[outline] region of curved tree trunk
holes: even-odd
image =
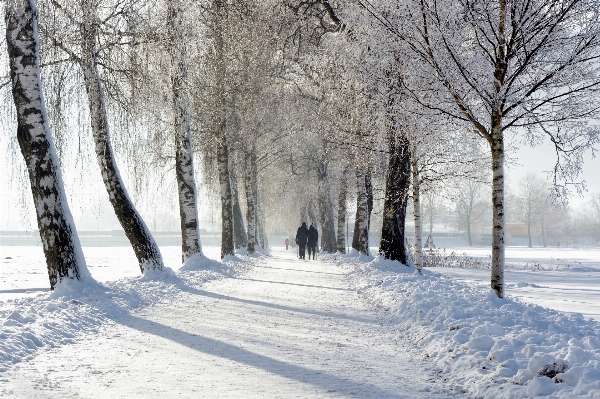
[[[103,91],[97,67],[96,54],[96,33],[97,25],[93,4],[89,4],[86,19],[82,25],[82,33],[83,37],[81,67],[89,103],[90,116],[96,156],[101,170],[102,178],[115,213],[129,240],[136,256],[142,273],[148,270],[162,270],[163,262],[160,251],[149,230],[134,206],[126,191],[118,170],[110,141],[109,127]]]
[[[176,150],[175,165],[176,177],[178,185],[178,193],[182,239],[182,261],[185,262],[187,258],[195,254],[202,254],[198,222],[196,185],[194,177],[193,152],[191,141],[190,106],[188,87],[186,52],[184,34],[181,30],[181,20],[183,16],[182,6],[179,0],[170,0],[168,4],[167,22],[169,27],[171,63],[172,67],[171,79],[173,96],[173,104],[175,128],[175,146]]]
[[[397,260],[406,265],[405,228],[405,223],[406,211],[410,181],[410,150],[409,141],[405,133],[401,131],[397,134],[394,132],[393,124],[388,138],[389,154],[389,164],[386,179],[386,189],[383,213],[383,222],[381,239],[379,252],[387,259]]]
[[[9,0],[5,9],[6,35],[11,75],[13,98],[17,113],[17,139],[27,167],[36,213],[38,226],[45,256],[50,284],[52,290],[64,280],[90,278],[65,195],[58,159],[56,155],[45,109],[40,74],[37,36],[37,11],[33,0]]]

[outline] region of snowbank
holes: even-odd
[[[398,338],[410,342],[426,357],[431,358],[438,369],[437,374],[440,381],[446,381],[453,390],[481,398],[520,398],[539,397],[572,399],[577,398],[600,398],[600,324],[591,320],[585,320],[580,314],[564,313],[525,303],[509,298],[499,299],[492,291],[482,290],[448,277],[425,270],[422,276],[416,274],[414,268],[383,259],[336,254],[322,257],[336,262],[347,270],[350,282],[359,294],[375,306],[388,312],[390,323],[396,326]]]
[[[257,257],[247,258],[232,257],[221,262],[208,259],[194,259],[187,265],[189,270],[181,270],[176,273],[167,268],[162,272],[155,272],[136,278],[126,278],[112,282],[99,283],[91,279],[66,285],[59,290],[29,298],[23,298],[0,303],[0,372],[5,371],[15,363],[31,358],[38,348],[56,346],[71,343],[95,331],[105,323],[113,323],[122,315],[134,310],[155,304],[162,300],[174,298],[179,292],[198,288],[204,283],[211,280],[238,275],[261,259]]]

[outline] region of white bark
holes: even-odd
[[[6,4],[5,14],[7,43],[11,75],[13,97],[17,113],[17,137],[28,171],[40,235],[46,260],[51,290],[65,280],[90,278],[64,191],[60,169],[49,126],[44,101],[40,76],[37,24],[37,10],[33,0],[9,0]]]
[[[504,158],[503,134],[500,128],[499,118],[497,124],[492,123],[492,140],[491,144],[493,178],[492,183],[492,211],[493,215],[492,242],[492,254],[491,287],[501,299],[504,297],[504,275],[505,253],[505,244],[504,240],[505,232],[504,207]],[[493,123],[495,118],[492,118]]]
[[[88,98],[92,131],[94,140],[96,157],[99,164],[103,181],[115,213],[129,240],[137,258],[142,274],[147,270],[163,269],[163,261],[159,248],[128,195],[119,173],[111,146],[108,119],[103,90],[97,66],[97,33],[98,23],[93,2],[86,0],[86,9],[90,11],[85,14],[81,27],[82,41],[82,56],[80,63]]]
[[[421,211],[420,188],[420,178],[416,150],[413,146],[411,153],[411,162],[413,190],[413,205],[414,227],[414,236],[415,240],[414,247],[414,255],[415,253],[414,261],[415,267],[419,274],[422,274],[423,261],[422,244],[422,224]]]
[[[173,96],[173,104],[175,131],[175,147],[176,151],[175,164],[176,176],[178,187],[178,194],[182,239],[182,261],[184,262],[190,257],[196,254],[202,254],[198,223],[197,200],[197,193],[194,175],[193,152],[191,141],[190,102],[188,87],[188,79],[185,40],[186,38],[182,30],[182,24],[183,10],[180,0],[170,0],[168,4],[167,19],[169,31],[169,47],[171,59],[171,80]]]
[[[256,235],[257,227],[256,218],[257,214],[256,209],[256,205],[253,181],[253,170],[252,155],[250,151],[245,152],[245,171],[244,186],[246,195],[247,207],[247,236],[248,238],[247,251],[249,255],[255,252],[256,241],[257,233]]]
[[[366,178],[365,168],[361,167],[356,167],[357,187],[357,210],[356,215],[357,223],[355,224],[358,228],[357,245],[356,249],[360,252],[367,255],[369,254],[368,241],[369,243],[368,234],[368,223],[369,225],[368,216],[368,203],[365,178]]]

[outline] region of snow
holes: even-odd
[[[504,273],[507,295],[513,298],[519,298],[527,302],[544,306],[561,311],[581,313],[585,317],[600,321],[600,248],[542,248],[506,247],[506,268]],[[490,269],[442,268],[429,268],[431,270],[483,288],[489,287]],[[452,249],[446,249],[446,253],[453,252],[487,260],[491,252],[489,248],[471,248],[457,247]]]
[[[0,397],[122,398],[205,397],[293,397],[486,398],[600,398],[600,324],[581,315],[549,309],[514,297],[513,290],[537,289],[530,285],[510,288],[504,300],[476,281],[460,281],[425,268],[422,276],[400,263],[361,255],[321,255],[317,261],[297,261],[294,252],[276,248],[270,256],[263,254],[249,257],[239,254],[218,262],[219,247],[204,246],[210,258],[194,257],[172,272],[141,277],[130,248],[84,248],[92,276],[99,281],[70,292],[30,294],[0,302]],[[11,271],[34,257],[22,247],[11,247]],[[181,255],[179,247],[162,247],[166,266],[178,265]],[[37,268],[39,274],[18,283],[42,287],[48,278]],[[592,252],[579,267],[596,270]],[[120,269],[122,274],[117,280],[109,280]],[[2,247],[2,259],[6,256],[8,247]],[[568,268],[563,273],[582,273]],[[531,284],[544,286],[543,280]]]
[[[463,390],[470,396],[482,398],[522,398],[539,396],[557,398],[600,398],[600,351],[597,345],[600,334],[600,324],[577,313],[564,313],[514,299],[510,291],[506,298],[500,299],[488,288],[467,282],[459,281],[427,269],[421,277],[412,268],[397,263],[394,268],[389,261],[361,259],[351,256],[337,256],[333,259],[348,273],[351,284],[367,302],[386,311],[389,323],[397,332],[398,339],[405,339],[417,348],[438,367],[438,377],[459,391]],[[566,370],[558,370],[564,365]]]
[[[1,358],[4,372],[0,373],[0,397],[77,397],[146,398],[183,397],[287,398],[324,397],[455,398],[450,388],[437,381],[428,360],[419,357],[395,337],[395,331],[384,324],[383,314],[362,301],[348,285],[344,272],[332,262],[296,260],[294,251],[274,250],[274,256],[230,257],[222,272],[182,271],[159,281],[131,277],[104,283],[105,291],[74,297],[50,298],[46,296],[21,299],[11,303],[18,314],[4,316],[0,347],[13,358]]]

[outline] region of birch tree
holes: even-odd
[[[493,223],[491,287],[499,297],[504,297],[504,184],[505,142],[507,131],[518,129],[526,143],[530,137],[545,135],[555,146],[558,156],[567,158],[566,167],[555,167],[557,187],[561,181],[571,182],[580,170],[582,153],[599,139],[597,129],[586,125],[586,120],[596,115],[598,107],[595,101],[600,85],[600,70],[596,60],[600,51],[600,26],[595,0],[535,1],[498,1],[493,3],[467,0],[456,2],[441,0],[407,1],[403,20],[411,22],[401,28],[371,7],[392,35],[405,42],[420,63],[414,72],[418,78],[435,85],[444,96],[424,97],[417,87],[412,87],[413,98],[426,106],[470,123],[475,134],[487,140],[491,154]],[[559,186],[558,194],[565,195]]]
[[[103,180],[115,213],[131,244],[138,261],[142,273],[148,270],[162,270],[163,262],[159,248],[145,223],[137,211],[129,196],[119,173],[111,143],[108,118],[104,92],[98,68],[98,40],[99,18],[97,14],[98,5],[96,0],[82,0],[81,17],[79,25],[81,36],[81,57],[76,56],[72,51],[71,56],[77,60],[82,71],[88,99],[91,123],[97,159],[100,167]],[[70,52],[66,47],[62,49]]]
[[[59,164],[48,123],[41,83],[36,5],[33,0],[8,0],[5,6],[6,35],[14,104],[17,112],[17,137],[21,151],[27,167],[40,236],[46,261],[51,291],[67,280],[92,279],[88,271],[65,195]]]
[[[193,150],[191,141],[190,98],[188,87],[188,67],[186,45],[186,37],[182,21],[184,12],[183,6],[180,0],[169,0],[167,4],[167,29],[169,33],[169,49],[171,60],[171,78],[175,135],[175,172],[177,181],[181,231],[182,237],[182,261],[184,262],[193,255],[203,255],[200,239],[198,222],[197,199],[197,191],[194,176]]]

